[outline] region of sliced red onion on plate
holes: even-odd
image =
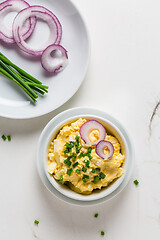
[[[103,140],[99,142],[96,146],[96,152],[99,157],[105,160],[106,160],[112,157],[114,153],[114,148],[112,143],[108,141]],[[107,154],[105,154],[105,149],[107,149]]]
[[[47,71],[51,73],[57,73],[64,69],[68,63],[68,57],[67,50],[60,45],[56,45],[54,44],[47,47],[42,54],[41,61],[42,67]]]
[[[58,19],[52,12],[45,8],[44,7],[35,5],[27,8],[19,12],[15,18],[13,24],[13,28],[12,28],[15,41],[20,48],[24,51],[29,54],[35,55],[37,56],[42,54],[43,52],[49,45],[54,44],[59,44],[61,40],[62,34],[62,27]],[[23,40],[25,40],[22,34],[22,31],[25,21],[31,17],[35,17],[40,19],[46,22],[48,25],[50,29],[50,35],[48,39],[42,46],[37,49],[33,48],[27,43]]]
[[[15,41],[13,37],[12,29],[10,29],[5,25],[4,20],[5,16],[9,13],[13,12],[17,12],[17,13],[23,9],[28,8],[30,5],[26,2],[22,0],[9,0],[2,2],[0,5],[0,39],[7,43],[14,43]],[[24,22],[21,34],[23,37],[23,39],[27,39],[32,33],[36,24],[36,18],[31,18]]]
[[[105,139],[106,134],[106,130],[102,124],[95,120],[90,120],[86,122],[80,127],[79,133],[80,131],[80,135],[82,139],[87,146],[93,146],[97,145],[100,141]],[[94,142],[91,142],[89,138],[90,133],[94,130],[98,130],[100,135],[98,140]]]

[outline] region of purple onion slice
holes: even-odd
[[[25,52],[29,54],[37,56],[42,54],[45,49],[50,45],[55,44],[59,44],[61,40],[62,34],[62,27],[57,17],[50,11],[42,6],[35,5],[24,9],[17,14],[14,20],[12,30],[13,30],[13,34],[15,41],[20,48]],[[35,17],[44,21],[47,23],[50,29],[50,35],[47,41],[38,48],[31,47],[29,44],[24,41],[25,40],[22,34],[22,32],[23,26],[26,20],[30,18],[31,17]]]
[[[100,141],[105,139],[106,134],[106,130],[102,124],[95,120],[90,120],[86,122],[80,127],[79,133],[80,131],[80,135],[82,139],[87,146],[93,146],[97,145]],[[91,142],[89,138],[89,134],[94,130],[98,130],[100,134],[100,135],[98,140],[94,142]]]
[[[108,141],[103,140],[99,142],[96,146],[96,152],[99,157],[105,160],[106,160],[112,157],[114,153],[114,147],[112,143]],[[104,151],[106,148],[108,153],[106,155]]]
[[[11,12],[18,12],[25,8],[28,8],[30,5],[26,2],[22,0],[9,0],[2,2],[0,5],[0,39],[7,43],[14,43],[15,41],[13,36],[12,29],[8,28],[4,23],[4,19],[7,14]],[[35,27],[36,23],[36,18],[29,18],[24,24],[21,33],[23,37],[23,39],[27,39],[32,33]]]
[[[68,63],[68,57],[67,50],[60,45],[56,45],[54,44],[47,47],[42,54],[41,61],[42,67],[47,71],[51,73],[57,73],[64,69]]]

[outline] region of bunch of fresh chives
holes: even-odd
[[[37,93],[38,93],[43,95],[49,91],[47,91],[48,87],[48,86],[43,85],[41,82],[26,72],[17,66],[8,59],[0,52],[0,73],[7,77],[19,85],[28,95],[33,101],[35,104],[37,101],[38,96]]]

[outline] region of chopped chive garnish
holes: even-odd
[[[99,214],[97,212],[96,214],[95,212],[94,217],[97,218]]]
[[[88,153],[91,153],[92,149],[90,146],[88,149]]]
[[[72,142],[68,143],[67,142],[64,146],[66,147],[66,151],[65,149],[64,154],[71,152],[72,152],[72,148],[74,147],[74,143]]]
[[[73,170],[72,168],[68,169],[67,170],[67,174],[70,176]]]
[[[72,142],[68,143],[65,144],[66,148],[73,148],[74,147],[74,143]]]
[[[83,175],[82,179],[84,183],[85,181],[86,183],[86,179],[89,179],[89,176],[87,175]]]
[[[84,155],[82,151],[79,155],[79,158],[84,157]]]
[[[90,160],[93,158],[89,152],[87,156],[89,157],[89,161]]]
[[[105,235],[104,231],[101,231],[101,236],[104,236]]]
[[[66,149],[64,152],[64,154],[69,153],[69,149]]]
[[[78,141],[79,141],[80,136],[76,135],[75,140]]]
[[[89,176],[87,175],[83,175],[83,177],[89,179]]]
[[[71,164],[70,158],[68,158],[64,160],[64,163],[68,166],[69,166],[70,168]]]
[[[11,142],[11,136],[9,135],[7,137],[9,142],[10,140]]]
[[[93,168],[91,172],[94,173],[97,171]]]
[[[73,153],[72,156],[73,159],[76,159],[77,155],[76,153]]]
[[[77,165],[78,167],[78,164],[80,163],[76,162],[73,164],[73,168],[75,168]]]
[[[100,172],[100,168],[96,168],[95,170],[99,172]]]
[[[60,179],[60,180],[58,181],[63,182],[63,174],[62,176],[61,174]]]
[[[100,174],[100,178],[104,179],[106,176],[102,171]]]
[[[97,175],[98,176],[94,176],[94,181],[97,182],[98,182],[100,177]]]
[[[80,174],[81,171],[78,169],[76,170],[77,174]]]
[[[139,183],[137,179],[135,180],[134,181],[135,186],[136,185],[140,184]]]
[[[5,141],[7,139],[5,135],[2,135],[1,138]]]
[[[77,146],[76,149],[76,153],[79,153],[81,148],[83,148],[81,146]]]
[[[33,222],[37,225],[40,223],[38,222],[40,221],[36,220]]]
[[[89,167],[90,162],[89,161],[88,159],[85,163],[85,166],[86,168]]]
[[[87,171],[87,168],[83,167],[82,166],[82,171],[85,172]]]

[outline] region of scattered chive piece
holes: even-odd
[[[71,143],[67,143],[65,144],[66,148],[73,148],[74,146],[73,142],[69,142]]]
[[[139,183],[137,179],[135,180],[134,181],[135,186],[136,185],[140,184]]]
[[[100,168],[96,168],[95,170],[99,172],[100,172]]]
[[[79,141],[80,136],[78,135],[76,135],[75,140],[78,141]]]
[[[106,176],[102,171],[100,174],[100,178],[104,179]]]
[[[88,159],[85,163],[85,166],[86,168],[89,167],[90,162],[89,161]]]
[[[101,236],[104,236],[105,235],[104,231],[101,231]]]
[[[64,154],[69,153],[69,149],[66,149],[64,152]]]
[[[89,179],[89,176],[87,175],[83,175],[83,177]]]
[[[78,167],[78,164],[80,163],[76,162],[73,164],[73,168],[75,168],[77,165]]]
[[[60,180],[58,181],[63,182],[63,174],[62,176],[61,174],[60,179]]]
[[[69,166],[70,168],[71,164],[70,158],[68,158],[64,160],[64,163],[68,166]]]
[[[87,175],[83,175],[82,179],[84,183],[85,181],[86,183],[86,179],[89,179],[89,176]]]
[[[76,149],[76,153],[79,153],[81,148],[83,148],[81,146],[77,146]]]
[[[94,217],[97,218],[99,214],[97,212],[96,214],[95,212]]]
[[[94,173],[97,171],[93,168],[91,172]]]
[[[97,182],[99,181],[100,177],[97,175],[98,176],[94,176],[94,181]]]
[[[64,154],[71,152],[72,152],[72,148],[74,147],[74,143],[72,142],[68,143],[67,142],[64,146],[66,147],[66,151],[65,149]]]
[[[80,174],[81,171],[78,169],[76,170],[77,174]]]
[[[82,151],[79,155],[79,158],[83,157],[84,155]]]
[[[88,149],[88,153],[91,153],[92,149],[90,146]]]
[[[77,155],[76,153],[73,153],[72,156],[73,159],[76,159]]]
[[[90,161],[92,158],[93,158],[89,152],[88,155]]]
[[[38,222],[40,221],[36,220],[33,222],[37,225],[40,223]]]
[[[7,139],[5,135],[2,135],[1,138],[5,141]]]
[[[9,142],[10,140],[11,142],[11,136],[9,135],[7,137]]]
[[[70,176],[73,170],[72,168],[68,169],[67,170],[67,174]]]
[[[82,166],[82,171],[85,172],[87,171],[87,168],[83,167]]]

